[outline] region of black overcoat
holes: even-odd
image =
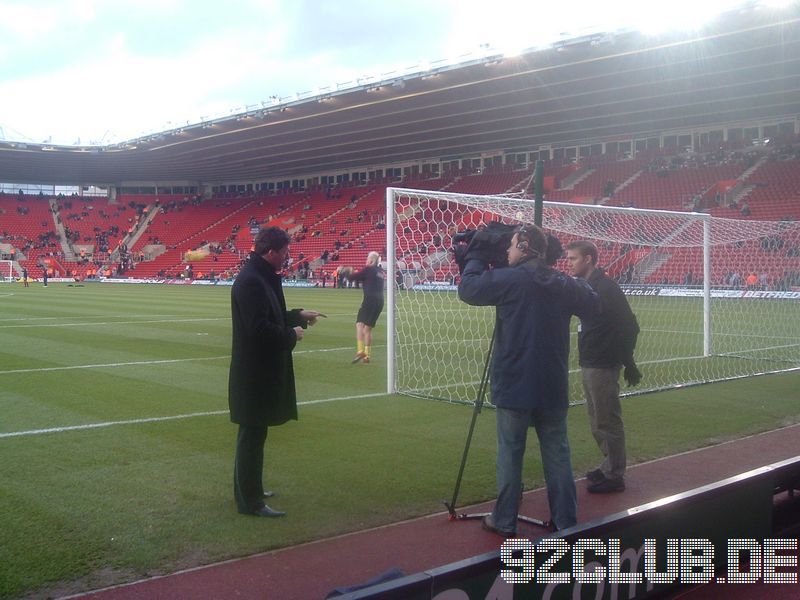
[[[292,351],[297,341],[294,326],[307,326],[300,316],[300,308],[287,312],[280,277],[272,266],[258,254],[252,253],[233,284],[231,296],[232,328],[232,349],[229,379],[229,405],[231,421],[240,425],[257,426],[279,425],[297,417],[296,394],[292,358]]]

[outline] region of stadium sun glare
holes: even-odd
[[[584,0],[566,6],[560,5],[543,6],[527,4],[515,7],[513,21],[508,19],[508,12],[494,16],[477,11],[470,16],[458,17],[469,21],[464,23],[466,31],[489,42],[491,46],[508,58],[521,54],[523,49],[541,47],[567,39],[595,33],[628,30],[640,31],[648,35],[658,35],[673,31],[692,31],[697,30],[722,13],[739,8],[752,8],[760,6],[776,9],[785,8],[797,0],[765,0],[759,2],[736,0],[710,0],[699,3],[692,0],[679,0],[666,4],[641,3],[634,0],[619,0],[603,4]]]

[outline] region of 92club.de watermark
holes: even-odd
[[[546,538],[534,542],[524,538],[511,538],[501,545],[501,560],[503,564],[500,574],[504,582],[518,584],[567,584],[571,583],[592,584],[647,584],[762,583],[796,584],[798,580],[798,539],[778,538],[761,540],[736,538],[727,540],[723,556],[716,556],[719,551],[710,540],[703,538],[671,538],[664,541],[645,539],[641,547],[622,549],[620,539],[577,539],[573,543],[561,538]],[[724,565],[718,572],[714,564],[724,557]]]

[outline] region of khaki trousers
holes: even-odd
[[[619,383],[620,367],[606,368],[594,368],[582,367],[582,382],[585,394],[591,429],[593,435],[604,457],[603,461],[599,467],[607,479],[620,480],[624,477],[626,466],[625,434],[619,397]]]

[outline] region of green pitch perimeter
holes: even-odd
[[[233,501],[231,475],[235,428],[227,419],[226,387],[230,336],[228,287],[89,285],[82,287],[3,284],[0,295],[0,598],[71,593],[339,534],[442,510],[441,500],[450,497],[471,413],[470,407],[385,394],[386,318],[378,322],[372,365],[349,364],[354,351],[354,317],[362,294],[356,290],[286,290],[289,306],[324,310],[330,317],[310,330],[295,352],[301,420],[269,431],[265,482],[279,493],[272,505],[289,513],[284,520],[258,520],[237,515]],[[800,374],[791,373],[634,397],[624,401],[631,462],[639,462],[798,421]],[[460,497],[464,504],[494,497],[494,415],[486,410],[479,419]],[[596,465],[598,455],[581,405],[570,413],[570,434],[576,474]],[[644,330],[660,325],[664,307],[638,297],[635,305]],[[526,463],[526,487],[541,486],[543,476],[534,450]],[[786,330],[785,321],[763,326]]]

